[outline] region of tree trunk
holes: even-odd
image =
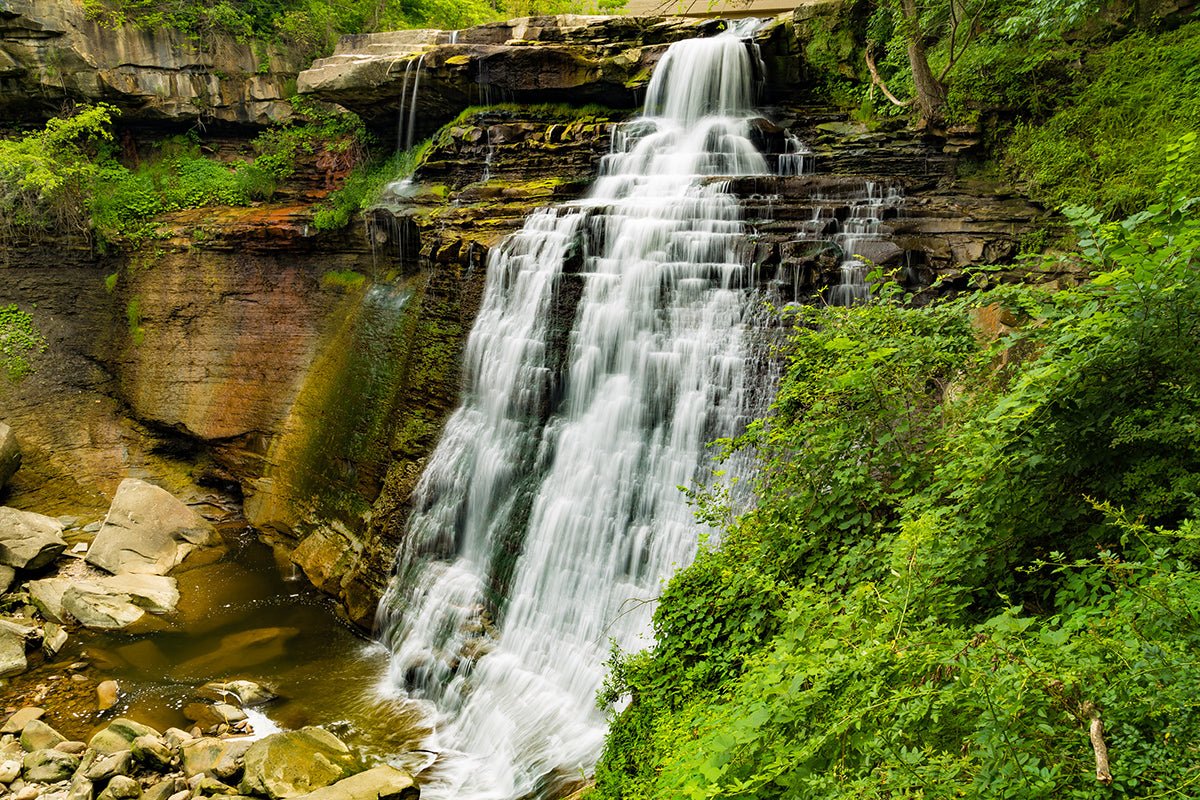
[[[942,119],[942,113],[946,100],[946,88],[934,74],[929,65],[923,40],[916,0],[901,0],[901,7],[906,27],[907,49],[914,84],[916,105],[923,120],[929,124],[938,124]]]

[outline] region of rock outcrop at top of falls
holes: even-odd
[[[298,90],[322,100],[338,103],[358,113],[371,127],[394,130],[399,105],[416,101],[416,140],[427,136],[468,106],[503,102],[593,104],[632,109],[639,104],[653,67],[672,41],[715,34],[724,25],[723,21],[664,17],[604,17],[567,15],[516,19],[457,31],[411,30],[343,37],[331,57],[318,60],[298,78]]]

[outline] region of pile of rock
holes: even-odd
[[[134,800],[186,800],[203,797],[303,798],[307,800],[415,800],[420,795],[409,773],[384,764],[368,769],[351,749],[323,728],[309,727],[256,739],[197,736],[174,727],[162,732],[128,719],[118,718],[92,736],[89,742],[69,741],[40,719],[41,709],[25,708],[10,716],[0,730],[0,782],[15,800]]]
[[[180,599],[175,579],[166,575],[195,550],[216,547],[222,540],[213,525],[166,490],[136,478],[122,481],[104,520],[84,527],[80,534],[94,533],[94,540],[77,544],[75,550],[63,557],[69,545],[64,536],[64,520],[0,506],[0,593],[18,587],[21,593],[7,597],[9,606],[22,610],[12,617],[0,618],[0,677],[19,673],[27,669],[26,651],[40,645],[49,657],[60,651],[68,638],[66,627],[76,623],[90,629],[141,631],[167,627],[157,616],[172,613]],[[4,452],[4,432],[0,430],[0,453]]]

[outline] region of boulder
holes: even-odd
[[[69,636],[65,629],[59,624],[48,620],[43,627],[43,641],[42,648],[47,658],[51,658],[57,654],[67,643]]]
[[[103,524],[87,554],[87,561],[111,573],[145,573],[163,575],[179,564],[191,552],[198,547],[217,545],[221,540],[214,526],[164,489],[137,479],[126,479],[120,484]]]
[[[23,775],[26,782],[54,783],[70,778],[78,767],[80,762],[80,757],[51,749],[39,749],[28,753],[23,760]]]
[[[135,761],[149,769],[156,771],[169,771],[177,760],[175,755],[162,739],[156,736],[139,736],[132,743],[132,754]],[[173,793],[173,789],[168,794]]]
[[[116,718],[105,728],[95,733],[89,742],[89,747],[103,754],[111,754],[130,749],[133,741],[139,737],[148,735],[157,736],[157,731],[150,727],[125,718]]]
[[[418,800],[419,792],[412,777],[408,772],[386,765],[380,765],[299,797],[303,800]]]
[[[133,762],[131,750],[122,750],[106,755],[102,755],[92,760],[90,764],[83,765],[82,776],[93,782],[102,782],[119,775],[127,776],[131,773]]]
[[[94,794],[94,787],[92,782],[77,774],[70,782],[65,800],[93,800]]]
[[[247,680],[232,680],[234,681],[210,682],[200,687],[198,694],[203,698],[214,701],[226,701],[233,698],[244,707],[264,704],[279,697],[273,691],[257,683]]]
[[[142,619],[146,612],[120,595],[111,595],[105,592],[90,591],[85,583],[84,585],[72,585],[63,595],[63,608],[83,626],[91,629],[102,630],[116,630],[126,628]]]
[[[136,780],[124,775],[117,775],[112,778],[105,789],[99,794],[98,800],[127,800],[140,797],[142,793],[141,786]]]
[[[21,453],[14,434],[7,424],[0,422],[0,490],[4,487],[15,472],[19,469],[21,462]]]
[[[20,674],[27,669],[25,650],[26,639],[24,635],[9,626],[0,626],[0,677]]]
[[[66,549],[67,543],[62,536],[62,525],[55,519],[47,516],[6,507],[0,507],[0,563],[17,569],[38,570],[50,564]]]
[[[39,719],[35,719],[28,722],[24,727],[20,736],[20,743],[25,752],[31,752],[52,749],[59,743],[67,741],[66,737],[61,734],[53,728]]]
[[[174,579],[165,576],[144,574],[121,574],[90,580],[73,581],[62,595],[62,607],[86,627],[96,629],[118,629],[127,627],[142,619],[146,611],[158,614],[170,612],[179,601],[179,593]]]
[[[64,578],[47,578],[27,582],[25,588],[28,593],[33,604],[46,618],[61,625],[65,620],[62,598],[67,588],[71,585],[71,580]]]
[[[0,734],[15,734],[19,736],[20,734],[30,722],[41,719],[45,713],[44,709],[36,707],[28,706],[20,709],[11,715],[0,728]]]
[[[245,773],[239,788],[242,793],[265,795],[275,800],[303,795],[341,780],[360,771],[362,767],[354,753],[341,741],[323,729],[315,727],[306,727],[299,730],[270,735],[254,743],[245,754]]]
[[[120,691],[118,683],[113,680],[106,680],[98,684],[96,689],[97,695],[97,706],[98,710],[103,711],[110,709],[118,702]]]
[[[0,594],[7,592],[11,587],[16,575],[15,569],[6,565],[0,565]]]
[[[20,776],[22,765],[22,761],[13,759],[8,759],[0,763],[0,784],[9,785]]]
[[[184,741],[181,746],[181,768],[185,774],[192,776],[201,774],[222,779],[234,777],[241,771],[243,758],[253,742],[247,739],[221,739],[210,737],[200,737]]]

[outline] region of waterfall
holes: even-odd
[[[397,128],[397,149],[402,151],[411,149],[414,143],[414,137],[417,113],[417,102],[422,70],[426,54],[422,53],[415,59],[409,58],[406,62],[399,109],[399,116]],[[412,94],[410,100],[408,93],[410,73],[415,75]]]
[[[466,347],[464,395],[424,473],[392,584],[381,606],[379,630],[393,653],[389,690],[426,704],[434,732],[425,746],[440,756],[421,777],[423,798],[506,798],[546,796],[589,773],[602,745],[605,717],[593,706],[612,639],[627,651],[650,645],[653,602],[665,577],[694,559],[698,530],[680,487],[692,485],[709,471],[709,440],[738,433],[748,411],[749,347],[744,327],[755,306],[738,250],[743,228],[739,204],[728,191],[728,176],[766,174],[766,162],[748,139],[754,67],[747,43],[734,34],[671,44],[652,77],[643,116],[618,128],[591,193],[580,201],[540,210],[490,254],[484,302]]]
[[[881,237],[883,209],[898,206],[904,200],[898,188],[892,187],[884,189],[872,181],[866,181],[863,193],[850,199],[848,216],[835,236],[835,241],[839,244],[843,257],[839,266],[840,282],[830,288],[828,300],[831,305],[846,306],[869,300],[870,290],[866,280],[868,264],[856,257],[858,249],[863,243]]]

